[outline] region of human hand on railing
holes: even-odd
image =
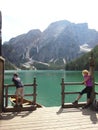
[[[86,85],[86,82],[85,81],[81,82],[85,85]]]
[[[81,83],[84,84],[84,81]]]

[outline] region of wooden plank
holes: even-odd
[[[0,130],[84,130],[82,129],[89,130],[98,130],[98,116],[97,112],[93,111],[89,109],[73,108],[68,108],[64,109],[60,107],[50,107],[46,108],[44,107],[42,108],[37,109],[34,111],[28,111],[16,112],[12,112],[2,113],[0,117]]]
[[[81,102],[80,104],[79,102],[77,106],[75,106],[71,103],[63,103],[65,104],[61,107],[64,108],[74,108],[75,107],[76,108],[81,107],[87,104],[85,103],[87,102]]]

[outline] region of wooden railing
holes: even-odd
[[[65,105],[65,95],[70,94],[79,94],[79,92],[65,92],[65,86],[68,85],[82,85],[84,83],[80,82],[64,82],[64,78],[62,78],[61,87],[61,104],[62,108],[71,107],[73,107],[73,104],[67,103]],[[86,103],[80,103],[79,106],[81,106],[85,104]]]
[[[71,104],[65,104],[65,94],[77,94],[80,92],[65,92],[65,85],[81,85],[84,83],[80,82],[71,82],[67,83],[69,82],[64,82],[64,78],[62,78],[61,87],[61,105],[63,108],[66,107],[73,107],[73,106],[72,102]],[[96,91],[95,93],[95,85],[98,85],[98,83],[95,83],[94,77],[94,73],[95,63],[94,56],[93,52],[91,52],[91,56],[89,58],[89,71],[91,75],[93,85],[92,86],[91,103],[92,101],[92,104],[95,98],[96,98],[96,94],[98,94]],[[85,103],[87,102],[78,104],[78,106],[84,106],[82,105],[87,104]]]
[[[74,107],[72,103],[71,104],[69,103],[65,103],[65,95],[70,94],[78,94],[81,92],[66,92],[65,90],[65,86],[70,85],[83,85],[83,82],[64,82],[64,78],[62,78],[61,87],[61,104],[62,108],[65,108]],[[78,105],[79,107],[85,105],[86,104],[86,100],[85,102],[80,102]],[[96,96],[97,94],[98,96],[98,92],[94,92],[95,98]],[[96,83],[93,84],[98,85],[98,83],[94,82]]]
[[[8,103],[9,97],[14,96],[16,95],[14,94],[9,94],[8,91],[10,87],[15,87],[15,85],[14,84],[10,84],[10,85],[5,84],[4,86],[5,90],[4,88],[5,92],[4,93],[4,98],[2,98],[6,100],[3,101],[4,106],[3,109],[5,111],[12,111],[12,110],[9,106],[8,108]],[[32,101],[32,105],[36,105],[37,104],[36,101],[36,95],[37,97],[36,88],[37,84],[36,83],[36,78],[34,78],[33,83],[34,84],[24,84],[24,88],[25,87],[29,86],[27,87],[33,87],[33,89],[31,93],[27,94],[24,93],[24,98],[26,96],[31,97]],[[27,110],[25,106],[24,110]],[[28,110],[29,110],[29,109],[28,108]]]

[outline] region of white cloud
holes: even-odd
[[[39,29],[43,31],[51,22],[54,22],[58,20],[62,20],[65,19],[71,21],[69,22],[82,23],[87,22],[90,28],[94,28],[94,29],[98,30],[98,23],[97,14],[98,10],[97,5],[97,0],[1,0],[0,3],[0,9],[2,12],[2,23],[3,23],[2,27],[2,31],[3,41],[8,40],[13,37],[27,32],[32,29]]]

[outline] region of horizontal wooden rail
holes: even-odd
[[[34,94],[24,94],[24,96],[34,96]],[[16,96],[15,95],[15,94],[9,94],[8,97]],[[6,95],[3,96],[6,97]],[[37,94],[36,95],[37,97]]]
[[[79,94],[79,92],[64,92],[64,94]]]
[[[83,85],[83,82],[64,82],[63,84],[65,85]],[[61,84],[62,84],[62,83]]]
[[[95,85],[98,85],[97,81],[96,83],[95,81]]]
[[[7,87],[5,86],[10,87],[15,87],[15,85],[13,84],[6,84],[3,86]],[[24,84],[24,86],[28,86],[29,87],[35,85],[33,84]]]

